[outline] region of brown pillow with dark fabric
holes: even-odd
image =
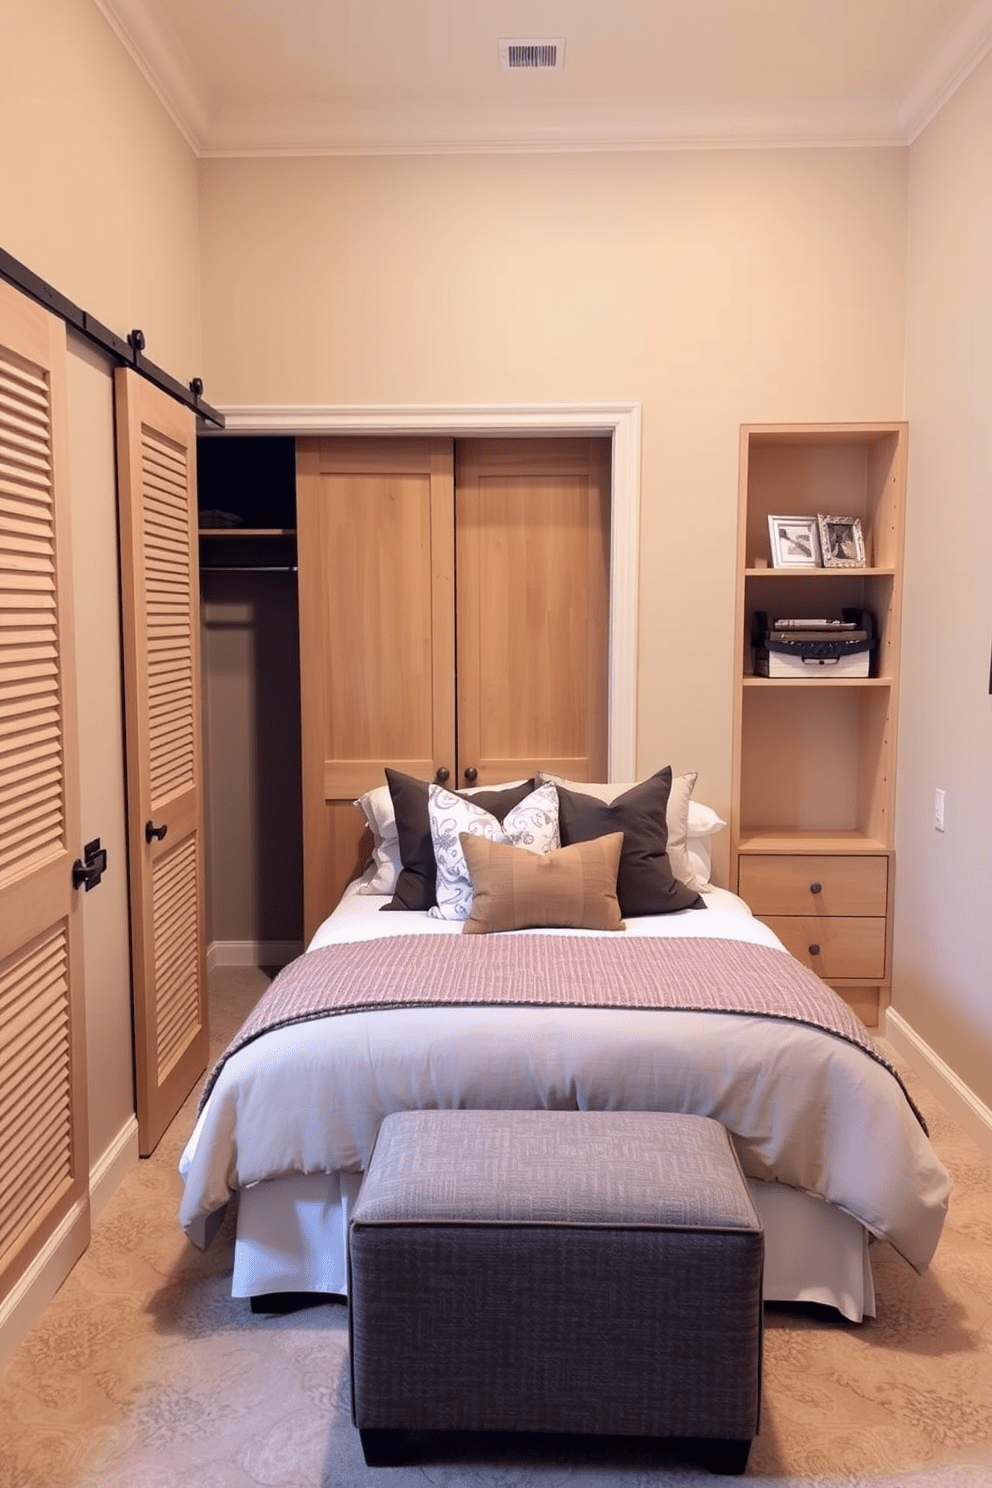
[[[588,841],[621,830],[624,838],[617,881],[617,893],[621,914],[626,918],[707,907],[700,895],[683,884],[673,873],[667,854],[667,805],[672,779],[671,767],[666,767],[607,804],[594,797],[558,787],[560,837],[563,846]]]
[[[613,931],[626,929],[620,914],[615,887],[623,838],[620,833],[542,854],[508,843],[500,843],[466,832],[459,836],[472,882],[472,909],[463,926],[463,933],[489,933],[536,927],[554,927]]]
[[[436,904],[436,868],[429,814],[429,783],[386,767],[385,774],[395,814],[401,866],[393,896],[381,909],[426,911]],[[534,782],[532,778],[519,785],[453,793],[473,802],[502,822],[509,811],[534,790]]]

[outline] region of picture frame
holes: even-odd
[[[854,516],[817,514],[817,522],[823,566],[830,568],[866,568],[866,554],[860,519]]]
[[[772,564],[772,568],[812,568],[821,567],[820,542],[816,516],[768,514],[768,524]]]

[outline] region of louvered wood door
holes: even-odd
[[[80,850],[68,506],[66,482],[65,335],[63,324],[0,281],[0,1298],[60,1228],[72,1263],[89,1239],[81,916],[71,868]]]
[[[208,1047],[205,952],[199,641],[195,475],[195,423],[192,413],[125,368],[115,376],[121,537],[129,848],[136,1085],[140,1151],[149,1154],[206,1066]]]
[[[606,779],[611,446],[608,439],[460,439],[456,446],[455,496],[457,599],[457,706],[459,784],[487,784],[527,776],[542,768],[580,781]]]
[[[301,656],[305,933],[309,939],[361,865],[359,846],[364,819],[352,804],[359,794],[383,784],[385,765],[430,780],[440,767],[454,773],[453,449],[451,439],[420,438],[372,439],[300,439],[297,446],[297,515]]]

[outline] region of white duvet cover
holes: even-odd
[[[820,1197],[856,1219],[874,1236],[887,1240],[918,1270],[924,1270],[936,1247],[946,1212],[949,1180],[897,1079],[885,1066],[843,1039],[789,1020],[721,1013],[563,1007],[420,1007],[335,1015],[267,1032],[226,1061],[179,1163],[185,1186],[179,1219],[193,1243],[206,1246],[232,1193],[247,1185],[298,1174],[363,1172],[383,1116],[394,1110],[429,1107],[679,1110],[710,1115],[731,1131],[746,1175]],[[707,895],[708,909],[628,921],[627,936],[721,937],[785,948],[730,895]],[[381,899],[351,891],[317,933],[310,947],[400,934],[460,934],[460,925],[415,913],[380,913]]]

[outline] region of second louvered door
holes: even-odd
[[[121,368],[116,375],[124,645],[136,1087],[140,1151],[149,1154],[206,1066],[208,1046],[204,929],[204,889],[195,474],[195,428],[192,414],[131,372]]]

